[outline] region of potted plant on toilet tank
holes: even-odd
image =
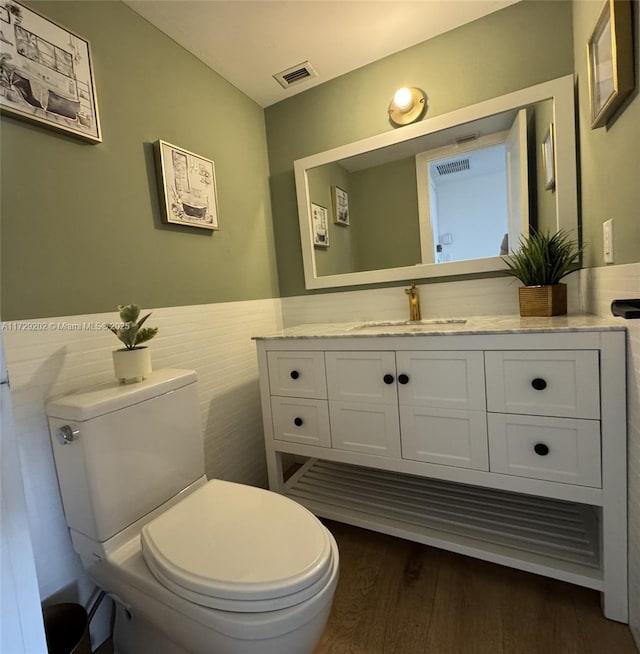
[[[520,250],[509,256],[503,258],[508,268],[507,273],[519,279],[524,284],[519,289],[520,316],[551,316],[567,314],[567,286],[559,281],[570,273],[577,269],[583,249],[567,230],[560,230],[553,234],[534,231],[520,241]]]
[[[109,323],[108,327],[126,347],[113,351],[114,372],[116,377],[120,382],[135,381],[140,381],[150,374],[152,369],[149,349],[141,344],[148,341],[156,335],[158,328],[152,327],[142,327],[151,314],[150,312],[139,320],[140,307],[134,303],[127,305],[118,305],[121,322],[117,325]]]

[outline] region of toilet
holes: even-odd
[[[311,512],[290,499],[267,490],[205,477],[196,372],[166,369],[153,372],[146,380],[135,384],[107,384],[47,402],[47,413],[60,491],[73,544],[91,578],[116,601],[114,647],[116,654],[310,654],[321,637],[330,611],[338,579],[339,557],[334,537]]]

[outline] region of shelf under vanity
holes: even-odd
[[[303,505],[320,517],[340,521],[519,569],[544,575],[598,590],[603,588],[599,551],[599,523],[596,508],[587,505],[484,488],[310,458],[284,485],[284,494]]]

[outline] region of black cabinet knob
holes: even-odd
[[[299,417],[296,417],[294,420],[294,424],[299,427],[300,426],[303,424],[303,419]]]
[[[549,448],[546,444],[542,443],[538,443],[534,445],[534,449],[535,453],[541,456],[545,456],[550,452]]]
[[[535,390],[543,390],[547,387],[547,383],[544,379],[540,378],[536,378],[532,380],[531,385]]]
[[[293,370],[290,374],[290,377],[295,380],[299,378],[300,374],[297,370]]]
[[[393,383],[394,381],[394,376],[390,374],[385,374],[383,378],[384,383],[388,385]]]
[[[398,382],[403,385],[408,383],[409,381],[409,376],[403,373],[398,376]]]

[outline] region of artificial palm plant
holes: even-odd
[[[547,316],[564,314],[567,310],[566,285],[559,282],[567,275],[577,269],[583,249],[568,231],[562,229],[553,234],[533,230],[528,236],[521,239],[519,250],[513,254],[503,258],[507,266],[507,273],[519,279],[525,285],[519,289],[520,311],[521,316]]]

